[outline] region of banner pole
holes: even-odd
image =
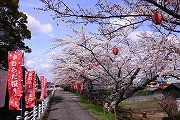
[[[23,89],[24,91],[23,86],[23,82],[25,69],[24,68],[24,52],[22,50],[22,78],[21,82],[22,86],[22,90],[21,103],[20,107],[21,111],[21,118],[23,115]]]

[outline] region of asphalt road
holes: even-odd
[[[93,116],[83,107],[79,104],[76,98],[77,97],[72,94],[68,92],[61,90],[56,90],[54,97],[52,99],[52,103],[49,114],[48,119],[49,120],[98,120]]]

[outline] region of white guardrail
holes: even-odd
[[[40,119],[42,114],[45,112],[45,108],[46,108],[50,100],[54,94],[55,90],[53,90],[51,94],[42,101],[40,105],[39,103],[37,108],[37,106],[34,107],[32,111],[29,112],[27,111],[26,110],[23,117],[20,116],[16,116],[16,120],[33,120]]]

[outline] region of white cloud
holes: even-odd
[[[49,23],[43,24],[38,20],[35,18],[31,16],[26,13],[27,17],[28,17],[27,20],[28,20],[28,24],[27,25],[29,30],[31,31],[32,37],[35,37],[41,35],[47,35],[51,37],[55,36],[54,35],[53,32],[53,28],[51,24]]]
[[[126,17],[128,18],[120,19],[122,18],[117,18],[113,19],[110,21],[111,23],[114,27],[123,26],[130,24],[132,21],[133,23],[134,17]]]
[[[40,67],[42,69],[46,69],[50,68],[50,65],[48,64],[41,64]]]
[[[42,75],[46,77],[48,81],[51,81],[52,74],[51,74],[49,70],[50,70],[51,66],[51,65],[44,60],[36,57],[37,58],[34,58],[30,60],[26,60],[25,63],[25,67],[29,70],[35,70],[36,71],[38,76],[41,76]]]
[[[142,31],[136,31],[131,33],[130,32],[129,36],[132,40],[136,40],[139,39],[139,35],[140,36]]]
[[[151,36],[153,35],[153,32],[151,31],[133,31],[135,32],[131,32],[129,35],[129,37],[133,40],[137,40],[141,37],[138,36],[142,36],[141,33],[144,32],[145,32]]]

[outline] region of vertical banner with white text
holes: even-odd
[[[33,108],[35,105],[35,99],[36,101],[35,95],[35,91],[36,79],[36,75],[35,71],[26,71],[25,74],[25,107],[28,108]]]
[[[23,54],[22,51],[15,51],[13,52],[9,52],[8,55],[8,84],[9,100],[9,110],[20,110],[19,104],[20,106],[20,101],[22,94],[22,81],[21,83],[22,77],[22,61],[23,57],[22,59]]]
[[[45,93],[44,91],[44,96],[47,96],[47,79],[45,77],[44,82],[44,87],[45,91],[44,89]]]
[[[44,100],[45,88],[44,83],[45,85],[45,80],[44,76],[40,76],[40,80],[41,90],[40,100]]]

